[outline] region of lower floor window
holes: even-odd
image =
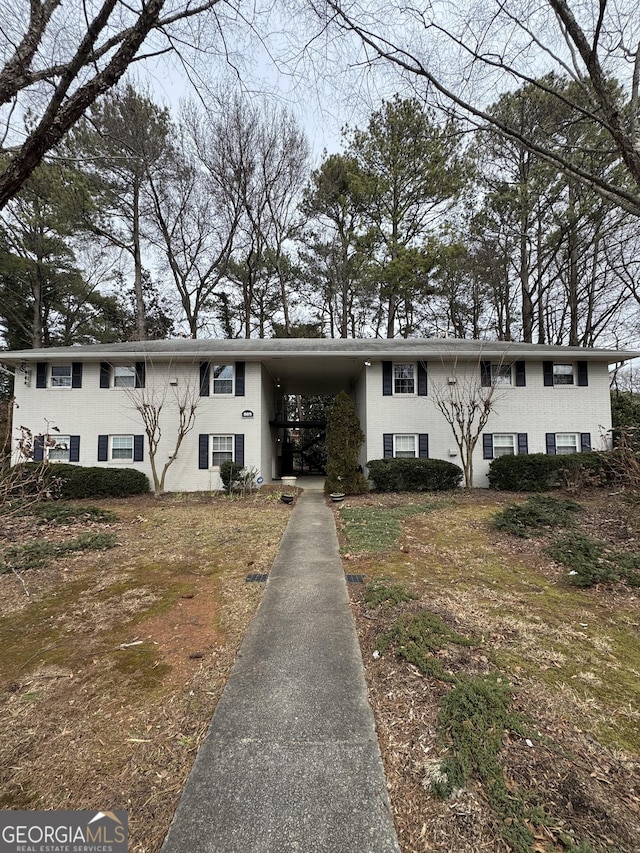
[[[416,435],[400,435],[394,435],[394,457],[401,458],[414,458],[417,456],[416,447]]]
[[[560,455],[578,453],[578,443],[576,434],[560,434],[556,434],[556,453]]]
[[[57,436],[55,439],[55,444],[48,447],[47,454],[48,461],[53,461],[70,462],[70,436]]]
[[[495,458],[506,455],[515,455],[515,438],[513,434],[493,434],[493,453]]]
[[[233,435],[211,435],[211,465],[218,468],[224,461],[233,461],[233,449],[234,439]]]
[[[134,456],[134,439],[133,435],[113,435],[111,438],[111,451],[110,458],[113,460],[127,460],[132,461]]]

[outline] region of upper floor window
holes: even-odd
[[[588,386],[589,382],[588,369],[588,362],[584,361],[572,362],[557,362],[545,361],[543,364],[543,381],[545,386],[552,387],[559,387]]]
[[[101,362],[100,367],[100,388],[107,389],[113,387],[141,389],[145,387],[146,375],[146,366],[144,361],[122,364],[112,364],[108,362]]]
[[[72,386],[72,364],[63,364],[61,365],[52,365],[50,377],[52,388],[60,387],[71,388]]]
[[[509,364],[491,364],[491,381],[493,385],[512,385],[512,366]]]
[[[561,364],[553,363],[553,385],[574,385],[574,368],[573,364]]]
[[[200,364],[200,396],[207,397],[211,395],[240,397],[245,395],[245,361],[239,361],[229,364],[217,364],[203,360]]]
[[[526,365],[523,360],[519,360],[512,363],[505,363],[504,361],[494,362],[482,360],[480,364],[481,385],[484,387],[490,387],[512,385],[519,387],[526,387]]]
[[[394,363],[394,394],[415,394],[415,365],[412,363]]]
[[[212,388],[213,394],[221,394],[229,395],[233,394],[233,387],[234,369],[233,365],[211,365],[211,371],[213,379],[212,384]]]
[[[132,364],[128,365],[115,365],[113,369],[113,383],[114,387],[127,387],[132,388],[136,387],[136,369],[135,365]]]

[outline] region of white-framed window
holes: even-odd
[[[394,363],[393,368],[394,374],[394,394],[415,394],[415,364],[411,363]]]
[[[72,368],[71,364],[51,365],[51,388],[72,388]]]
[[[493,433],[493,454],[495,458],[507,455],[515,455],[517,446],[515,434],[499,434]]]
[[[559,455],[572,454],[579,451],[578,435],[575,433],[558,433],[556,436],[556,453]]]
[[[574,385],[574,365],[569,363],[553,363],[553,382],[554,386],[561,386]]]
[[[134,455],[134,435],[112,435],[110,438],[110,449],[109,458],[113,461],[133,461]]]
[[[210,435],[210,445],[211,453],[210,455],[212,467],[219,467],[224,461],[233,461],[234,435]]]
[[[121,387],[134,388],[136,384],[136,370],[135,365],[131,364],[125,365],[114,365],[113,370],[113,387]]]
[[[211,371],[212,375],[212,393],[215,395],[233,395],[234,365],[226,365],[212,365]]]
[[[507,364],[491,363],[491,383],[494,385],[512,385],[512,364]]]
[[[70,462],[70,436],[60,436],[62,435],[54,437],[55,444],[46,448],[46,455],[49,461]]]
[[[418,456],[417,449],[417,436],[410,434],[396,434],[393,438],[393,455],[397,458],[415,458]]]

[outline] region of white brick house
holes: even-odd
[[[475,485],[486,486],[489,460],[504,453],[561,453],[604,448],[611,425],[608,365],[640,356],[638,352],[450,339],[305,339],[179,340],[39,349],[0,353],[0,358],[16,373],[14,429],[23,424],[37,434],[46,432],[48,423],[56,426],[59,446],[49,456],[82,465],[133,466],[150,475],[147,439],[131,395],[166,393],[166,403],[161,416],[162,438],[158,454],[160,467],[173,451],[178,416],[173,397],[190,387],[198,399],[195,427],[186,438],[168,474],[166,486],[169,491],[206,491],[220,488],[219,463],[229,457],[257,470],[267,484],[280,476],[285,394],[335,394],[342,390],[352,395],[365,436],[360,460],[364,469],[367,460],[395,455],[432,457],[460,463],[451,429],[434,404],[434,396],[453,384],[466,383],[473,389],[496,383],[495,405],[474,455]]]

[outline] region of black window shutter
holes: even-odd
[[[383,434],[383,454],[384,458],[389,458],[393,457],[393,434]]]
[[[36,365],[36,388],[45,388],[47,383],[47,370],[48,366],[46,362],[38,362]]]
[[[588,386],[588,363],[585,361],[578,361],[577,364],[577,370],[578,377],[577,385],[583,387]]]
[[[80,362],[72,362],[72,388],[82,388],[82,380],[83,364]]]
[[[591,433],[580,433],[580,440],[581,452],[588,452],[592,450],[591,443]]]
[[[556,455],[556,440],[555,433],[546,433],[546,451],[548,455]]]
[[[240,465],[244,465],[244,434],[236,434],[234,437],[234,462]]]
[[[383,391],[382,389],[383,396],[392,396],[393,390],[393,366],[391,361],[382,361],[382,379]]]
[[[235,363],[235,396],[245,396],[245,362],[241,361]]]
[[[135,388],[145,388],[146,378],[146,365],[144,361],[137,361],[135,364]]]
[[[108,445],[109,439],[108,435],[98,435],[98,461],[108,461]]]
[[[526,365],[525,361],[520,360],[515,362],[515,383],[517,387],[526,387]]]
[[[519,433],[517,437],[518,447],[518,454],[523,455],[528,455],[528,433]]]
[[[210,366],[209,362],[200,362],[200,396],[210,396]]]
[[[80,436],[76,435],[71,435],[69,439],[69,462],[79,462],[80,440]]]
[[[134,450],[133,461],[143,461],[144,457],[144,435],[134,435]]]
[[[483,433],[483,459],[494,459],[493,444],[493,434],[487,433]]]
[[[426,364],[420,360],[418,363],[418,396],[427,396],[427,373]]]
[[[107,389],[110,387],[111,375],[111,365],[107,362],[100,362],[100,374],[99,387],[102,389]]]
[[[199,443],[198,466],[201,470],[209,468],[209,434],[199,434]]]
[[[543,382],[544,386],[548,387],[552,387],[554,383],[553,380],[553,361],[543,361]]]
[[[491,362],[483,359],[480,363],[481,387],[491,387]]]
[[[42,462],[44,457],[43,438],[42,434],[34,437],[33,451],[34,453],[33,460],[36,462]]]
[[[419,458],[429,458],[429,441],[428,434],[419,434],[418,439],[418,454]]]

